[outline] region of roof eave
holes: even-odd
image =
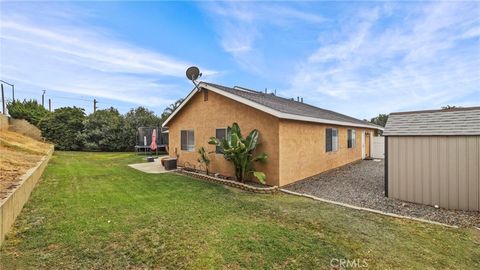
[[[374,129],[383,130],[383,128],[379,126],[375,126],[367,124],[364,125],[350,122],[338,121],[319,118],[298,115],[285,113],[278,111],[250,100],[228,92],[210,85],[203,82],[198,83],[198,88],[204,88],[239,102],[246,105],[257,109],[281,119],[295,120],[300,121],[319,123],[346,126],[358,127]],[[194,89],[185,99],[182,103],[166,120],[162,125],[164,128],[168,123],[195,94],[200,90],[195,91],[195,87]]]

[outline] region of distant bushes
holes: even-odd
[[[42,132],[42,135],[49,141],[55,144],[55,148],[59,150],[80,150],[84,149],[84,141],[81,134],[84,132],[85,123],[85,116],[84,109],[76,107],[63,107],[58,109],[57,109],[52,113],[50,113],[39,122],[38,126]]]
[[[16,119],[24,119],[34,125],[38,125],[40,120],[48,115],[49,111],[47,110],[40,104],[35,100],[24,100],[22,101],[16,100],[8,103],[7,108],[11,116]]]
[[[126,126],[125,118],[114,108],[103,110],[99,110],[94,113],[87,116],[84,122],[84,130],[81,136],[85,150],[96,151],[125,151],[131,148],[135,144],[130,144],[132,131],[124,126]]]
[[[132,150],[136,142],[136,134],[137,128],[142,126],[149,127],[161,125],[161,119],[154,114],[154,112],[143,107],[139,107],[132,109],[124,115],[120,114],[117,109],[113,108],[102,110],[98,110],[94,113],[86,115],[84,109],[76,107],[65,107],[59,108],[52,112],[45,109],[34,100],[15,101],[8,104],[9,113],[13,118],[24,119],[37,126],[42,132],[42,136],[54,144],[56,149],[61,150],[111,151],[125,151]]]

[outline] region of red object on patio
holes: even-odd
[[[152,136],[152,142],[150,146],[151,151],[152,150],[156,150],[157,149],[156,136],[156,129],[153,129]]]

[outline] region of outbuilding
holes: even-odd
[[[471,210],[480,211],[480,107],[463,108],[395,113],[390,114],[384,131],[385,141],[385,192],[386,196],[411,202],[425,204],[450,209]]]

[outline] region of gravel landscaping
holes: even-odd
[[[469,227],[474,226],[480,229],[480,213],[476,212],[439,209],[429,206],[406,202],[390,198],[384,197],[384,161],[366,160],[352,164],[311,177],[295,183],[286,187],[286,189],[297,192],[316,196],[321,198],[349,204],[378,210],[395,214],[425,219],[438,222],[465,227]]]

